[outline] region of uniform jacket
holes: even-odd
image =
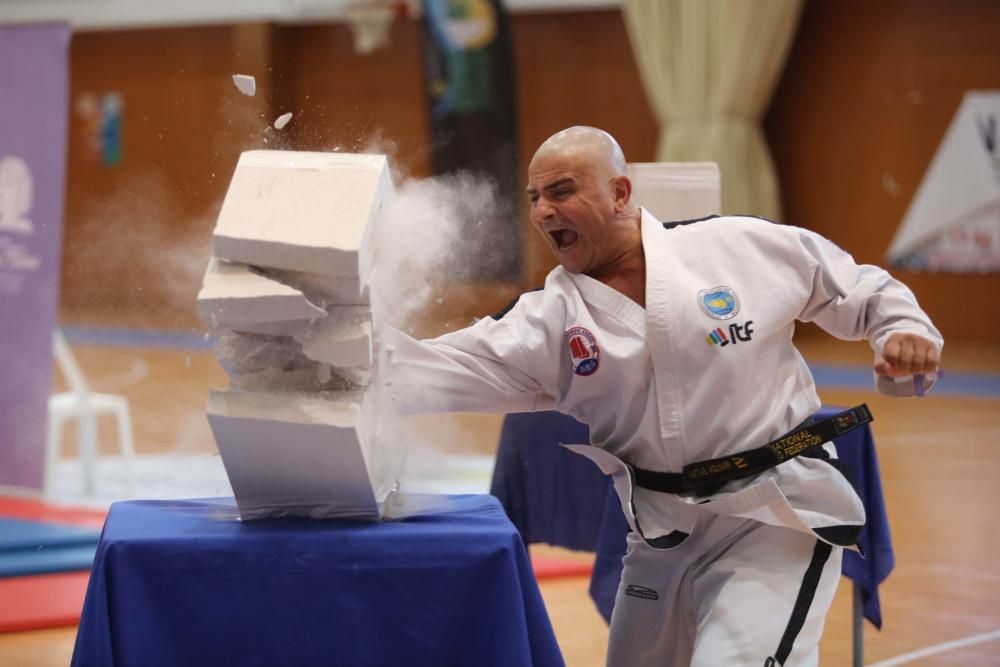
[[[508,312],[430,341],[416,341],[393,329],[383,333],[394,400],[402,411],[518,412],[557,409],[589,425],[592,445],[569,445],[613,476],[629,525],[653,544],[673,531],[692,532],[698,513],[713,512],[811,532],[834,544],[852,545],[864,521],[864,508],[847,478],[826,459],[798,457],[748,480],[732,481],[708,499],[633,488],[626,463],[652,470],[679,472],[684,465],[760,446],[799,425],[821,406],[812,376],[791,340],[796,321],[812,321],[840,339],[869,339],[877,355],[891,332],[910,331],[941,345],[943,341],[909,289],[878,267],[858,264],[847,253],[814,232],[754,218],[733,216],[664,225],[643,209],[641,225],[646,265],[646,309],[597,280],[556,267],[547,277],[543,290],[523,294]],[[902,396],[914,394],[913,378],[877,381],[880,392]],[[835,458],[835,451],[830,443],[823,447]]]

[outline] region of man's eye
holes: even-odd
[[[572,194],[572,190],[567,189],[563,190],[559,190],[554,193],[554,198],[559,199],[564,199]]]

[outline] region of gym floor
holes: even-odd
[[[1000,665],[1000,570],[995,561],[1000,549],[1000,531],[995,530],[995,508],[1000,506],[1000,393],[996,376],[1000,371],[1000,350],[991,345],[949,345],[945,352],[945,367],[957,377],[983,380],[947,391],[947,376],[940,391],[918,400],[894,400],[877,395],[863,386],[820,386],[824,404],[845,405],[867,402],[877,417],[872,426],[878,448],[882,478],[896,558],[896,568],[880,589],[884,619],[881,632],[865,624],[866,665],[975,666]],[[76,334],[73,349],[94,390],[127,395],[131,404],[138,455],[211,454],[216,448],[203,415],[208,387],[224,387],[227,379],[204,344],[185,349],[185,340],[147,341],[143,347],[111,338]],[[587,594],[587,577],[542,580],[541,590],[567,664],[571,667],[603,666],[608,629]],[[76,627],[0,635],[0,664],[21,667],[62,667],[70,662]],[[822,665],[851,665],[851,586],[845,581],[838,591],[821,646]],[[807,337],[798,344],[811,364],[855,371],[855,378],[871,359],[867,345]],[[499,422],[495,417],[468,417],[456,420],[441,432],[462,434],[443,448],[449,452],[485,456],[495,452]],[[532,545],[532,553],[586,561],[594,555]],[[102,447],[114,440],[102,430]],[[69,443],[65,455],[75,455]]]

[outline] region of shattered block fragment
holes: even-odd
[[[301,344],[289,337],[273,336],[230,332],[220,336],[215,348],[215,354],[219,362],[227,372],[243,373],[272,368],[287,370],[311,367],[315,362],[309,359],[302,353]]]
[[[288,321],[242,323],[232,329],[237,332],[266,335],[290,337],[299,337],[303,336],[313,320],[290,320]]]
[[[239,332],[230,332],[220,337],[215,352],[218,360],[234,387],[241,387],[253,376],[264,378],[267,372],[289,373],[297,371],[303,371],[312,374],[321,385],[326,382],[320,377],[322,364],[305,356],[300,343],[292,338],[281,336],[267,336],[256,334],[246,334]],[[348,385],[356,384],[351,381],[344,380],[341,384]],[[256,380],[254,386],[259,386]]]
[[[369,369],[372,361],[372,328],[370,308],[363,305],[331,308],[326,318],[317,321],[307,328],[300,340],[303,347],[303,352],[308,358],[338,367]]]
[[[237,88],[244,94],[248,96],[255,96],[255,77],[248,75],[237,74],[232,75],[232,79]]]
[[[315,363],[312,367],[288,370],[273,368],[238,374],[230,375],[231,388],[251,392],[286,394],[291,393],[304,393],[314,395],[331,395],[338,392],[353,391],[361,388],[360,384],[336,372],[328,365]]]
[[[238,391],[213,391],[209,397],[208,418],[234,492],[241,516],[245,520],[290,515],[318,518],[347,517],[378,519],[386,493],[376,496],[376,490],[386,486],[370,479],[359,429],[361,406],[359,394],[346,394],[336,401],[293,395],[258,394]]]
[[[347,382],[356,387],[362,388],[368,386],[370,382],[371,370],[366,368],[336,367],[331,366],[330,371],[333,375]]]
[[[247,151],[241,155],[221,209],[214,234],[214,254],[218,257],[259,267],[329,275],[358,277],[363,288],[368,282],[374,256],[374,228],[384,200],[391,195],[392,186],[387,159],[381,155],[279,151]]]
[[[292,119],[293,115],[290,111],[281,115],[275,120],[273,124],[274,128],[278,130],[282,130],[288,123]]]
[[[212,328],[229,328],[254,332],[254,323],[267,324],[277,322],[309,321],[326,315],[325,311],[310,303],[301,292],[282,283],[254,273],[245,265],[223,261],[212,258],[205,273],[203,286],[198,296],[198,308],[201,319]]]
[[[369,369],[354,369],[336,368],[327,363],[311,359],[304,354],[301,343],[289,337],[254,335],[231,332],[220,337],[215,350],[216,356],[227,375],[233,388],[248,391],[287,393],[292,392],[328,392],[360,389],[369,383]]]
[[[213,328],[225,330],[215,352],[229,379],[230,391],[212,392],[207,413],[243,519],[286,516],[378,518],[402,471],[405,440],[381,408],[381,388],[370,379],[377,370],[369,292],[375,261],[375,228],[393,189],[385,156],[251,150],[240,157],[213,234],[214,256],[198,299],[201,315]],[[273,126],[279,130],[292,116],[285,113]]]

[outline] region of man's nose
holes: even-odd
[[[532,216],[538,220],[544,220],[554,216],[554,209],[546,198],[539,198],[535,203],[535,205],[532,211]]]

